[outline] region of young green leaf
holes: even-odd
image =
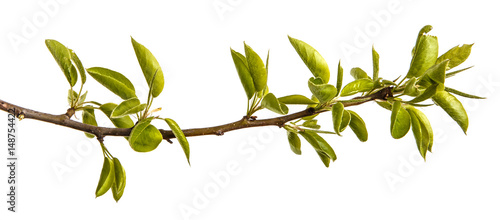
[[[445,60],[450,60],[450,62],[446,69],[447,70],[451,69],[459,65],[465,61],[469,56],[470,55],[473,44],[465,44],[461,46],[458,45],[452,48],[442,55],[441,56],[437,58],[436,63],[439,63]]]
[[[293,132],[289,131],[287,131],[287,136],[290,146],[291,149],[295,154],[300,155],[301,155],[301,142],[297,134]]]
[[[251,75],[249,69],[246,58],[241,54],[231,49],[231,55],[241,82],[243,86],[247,96],[248,100],[250,100],[255,92],[255,88],[253,80]]]
[[[112,92],[120,97],[125,100],[132,98],[136,98],[135,89],[132,83],[123,75],[115,71],[104,68],[98,67],[93,67],[86,70],[94,79]]]
[[[71,60],[72,57],[69,49],[58,41],[54,40],[47,39],[45,42],[47,47],[51,53],[61,69],[65,75],[65,76],[71,87],[72,87],[76,84],[78,77],[77,69],[76,69]]]
[[[250,74],[252,78],[255,89],[256,92],[264,90],[267,85],[267,79],[268,77],[266,68],[262,60],[258,54],[249,46],[246,44],[244,44],[245,49],[245,53],[249,70]]]
[[[401,107],[401,102],[397,101],[395,102],[394,102],[392,106],[391,123],[390,125],[391,135],[393,138],[398,139],[404,137],[408,132],[410,128],[411,124],[411,120],[410,116],[408,112],[405,108]]]
[[[373,68],[373,80],[377,81],[376,80],[378,79],[379,71],[379,55],[376,51],[373,45],[372,47],[372,52]]]
[[[131,99],[126,100],[119,104],[112,112],[110,117],[114,119],[116,118],[120,118],[131,114],[137,113],[145,109],[146,105],[147,104],[141,104],[139,99],[135,98],[131,98]]]
[[[71,54],[71,58],[76,66],[80,75],[82,81],[82,85],[85,84],[86,80],[86,75],[85,71],[86,71],[82,64],[82,63],[76,54],[73,50],[69,49],[69,50]]]
[[[361,117],[358,114],[351,110],[347,110],[350,114],[351,118],[350,121],[349,126],[353,131],[361,142],[366,142],[368,138],[368,134],[365,123]]]
[[[113,184],[115,180],[115,172],[114,165],[113,161],[109,158],[105,157],[98,184],[95,192],[96,198],[100,196],[105,194],[111,187]]]
[[[462,69],[447,73],[446,75],[446,79],[447,78],[457,75],[459,73],[469,69],[473,67],[474,66],[470,66]]]
[[[316,151],[316,152],[325,166],[328,168],[331,160],[330,157],[323,152],[319,151]]]
[[[85,124],[96,126],[98,125],[95,116],[94,109],[84,109],[82,112],[82,122]],[[94,135],[89,133],[85,133],[85,135],[89,138],[94,138]]]
[[[318,102],[312,100],[302,95],[288,95],[290,96],[286,96],[278,98],[278,100],[280,103],[287,104],[297,104],[304,105],[317,104]]]
[[[412,131],[414,135],[418,149],[421,155],[424,159],[425,161],[427,150],[428,152],[427,145],[424,144],[422,128],[421,124],[416,115],[411,111],[409,111],[411,117]]]
[[[348,127],[346,126],[349,126],[351,120],[351,116],[349,112],[344,110],[343,112],[342,119],[340,126],[339,131],[342,132]]]
[[[474,99],[487,99],[484,97],[477,96],[470,94],[466,93],[453,89],[454,88],[445,87],[444,91],[446,91],[450,93],[451,93],[464,97]]]
[[[343,78],[343,68],[342,68],[340,60],[339,61],[338,66],[337,79],[336,88],[342,88]]]
[[[77,106],[80,106],[85,102],[88,91],[87,91],[81,95],[78,101]]]
[[[317,50],[308,44],[300,40],[288,36],[290,42],[298,54],[305,64],[307,66],[314,76],[322,79],[324,83],[328,83],[330,78],[330,72],[327,63]]]
[[[430,98],[435,95],[437,91],[443,90],[444,86],[443,84],[433,84],[430,86],[423,92],[418,96],[407,102],[412,103],[418,103],[426,100]]]
[[[334,151],[328,143],[320,136],[315,132],[307,130],[299,132],[299,134],[300,134],[312,145],[315,150],[321,152],[325,154],[334,162],[337,158]]]
[[[190,165],[190,149],[189,144],[183,132],[179,126],[174,120],[167,118],[165,120],[168,125],[172,131],[182,147],[186,157],[189,165]]]
[[[410,106],[409,108],[408,106],[408,111],[415,115],[420,123],[420,125],[422,136],[422,143],[429,152],[431,152],[433,143],[433,131],[430,122],[424,113],[415,108]]]
[[[331,100],[335,97],[337,93],[337,89],[332,85],[323,83],[322,79],[320,78],[315,78],[311,77],[308,82],[308,86],[313,95],[318,99],[320,103],[325,103]]]
[[[356,68],[352,68],[350,72],[351,76],[356,80],[361,79],[370,79],[370,78],[365,71],[358,67],[354,67]]]
[[[419,95],[420,93],[416,86],[417,80],[417,78],[412,76],[406,84],[403,94],[406,95],[410,96],[414,96],[414,97]]]
[[[78,98],[78,93],[73,90],[74,89],[69,89],[68,91],[68,95],[67,99],[68,103],[71,107],[75,107],[73,106],[75,105]]]
[[[340,94],[340,96],[348,96],[353,95],[360,92],[366,92],[371,90],[374,86],[374,82],[370,79],[365,78],[361,78],[347,84],[342,90]]]
[[[275,97],[273,93],[269,93],[264,96],[264,97],[261,104],[263,107],[268,109],[276,113],[284,115],[288,114],[289,109],[288,108],[285,104],[279,102],[279,100]]]
[[[159,130],[154,126],[150,124],[153,118],[149,118],[140,121],[132,130],[129,137],[129,143],[133,150],[140,152],[149,152],[157,148],[162,141],[163,137]]]
[[[459,100],[456,97],[445,91],[440,91],[435,94],[432,99],[435,103],[439,106],[452,118],[453,118],[462,129],[464,133],[466,133],[468,126],[468,117],[466,112],[463,106]]]
[[[414,49],[414,52],[409,71],[408,72],[406,78],[419,77],[424,74],[425,71],[433,65],[435,64],[438,56],[438,42],[437,37],[429,35],[423,35],[433,28],[426,26],[420,31],[418,39]]]
[[[132,44],[137,58],[148,85],[151,86],[150,83],[156,72],[156,76],[154,80],[152,93],[153,97],[159,96],[162,91],[164,87],[164,76],[161,68],[158,62],[152,53],[144,46],[136,41],[131,37]]]
[[[445,82],[445,74],[446,68],[450,60],[446,60],[442,62],[434,65],[427,70],[417,84],[425,88],[429,87],[430,85],[435,83],[444,84]]]
[[[343,119],[344,107],[342,103],[338,102],[332,106],[332,118],[334,131],[340,136],[340,130]]]
[[[113,199],[114,198],[117,203],[123,195],[126,184],[126,175],[125,171],[120,162],[117,158],[113,158],[113,162],[115,173],[115,180],[111,187],[113,195]]]
[[[132,120],[128,115],[118,118],[111,118],[111,115],[113,111],[118,105],[113,103],[107,103],[100,106],[100,110],[106,115],[117,128],[130,128],[134,126],[134,122]]]
[[[305,120],[302,124],[303,127],[311,128],[313,129],[317,129],[321,128],[321,126],[317,124],[317,120],[315,119],[311,119],[313,120]]]

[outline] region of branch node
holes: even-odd
[[[224,131],[220,130],[217,130],[215,133],[215,135],[220,136],[224,135]]]
[[[65,115],[70,119],[75,113],[75,109],[73,108],[69,108],[65,114],[63,115]]]

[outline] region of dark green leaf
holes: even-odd
[[[255,89],[253,80],[249,70],[246,58],[241,54],[231,49],[231,54],[238,74],[247,96],[248,100],[250,100],[255,92]]]
[[[256,92],[264,90],[267,85],[267,79],[268,77],[266,68],[262,60],[258,54],[249,46],[245,44],[244,43],[245,49],[245,53],[249,70],[250,74],[252,78],[255,89]]]
[[[465,93],[451,88],[445,87],[445,89],[444,90],[450,93],[453,93],[460,96],[473,99],[486,99],[485,97],[481,97],[470,94]]]
[[[71,54],[71,58],[75,64],[81,77],[82,83],[83,84],[85,84],[86,80],[86,75],[85,71],[86,71],[82,64],[82,63],[76,54],[73,50],[69,49],[69,50]]]
[[[379,71],[379,55],[376,51],[373,45],[372,48],[372,52],[373,68],[373,80],[377,80],[378,79]]]
[[[300,40],[292,38],[293,37],[288,36],[290,42],[295,49],[298,54],[305,64],[307,66],[314,76],[322,79],[324,83],[328,83],[330,78],[330,72],[327,63],[317,50],[308,44]]]
[[[404,137],[408,132],[410,128],[411,124],[411,118],[409,114],[405,108],[401,107],[401,102],[397,101],[395,102],[394,102],[392,106],[391,123],[390,125],[391,135],[393,138],[398,139]]]
[[[354,81],[347,84],[342,90],[340,96],[348,96],[353,95],[360,92],[366,92],[372,90],[374,86],[374,82],[370,79],[364,78],[360,79],[358,79]]]
[[[125,100],[136,97],[135,89],[132,83],[123,75],[115,71],[104,68],[98,67],[94,67],[87,69],[87,72],[97,81],[112,92],[120,97]]]
[[[419,77],[424,74],[425,71],[433,65],[435,64],[438,56],[438,42],[437,37],[429,35],[423,35],[432,29],[425,26],[419,34],[419,37],[416,44],[412,60],[410,66],[409,70],[406,77],[408,78],[415,77]]]
[[[145,109],[146,105],[147,104],[141,104],[139,99],[135,98],[131,98],[131,99],[126,100],[119,104],[112,112],[110,117],[114,119],[115,118],[119,118],[132,114],[140,112]]]
[[[98,125],[95,116],[94,109],[84,109],[82,112],[82,122],[85,124],[96,126]],[[89,133],[85,133],[85,135],[89,138],[94,138],[94,135]]]
[[[370,79],[370,78],[365,71],[358,67],[354,67],[356,68],[352,68],[350,72],[351,76],[356,80],[361,79]]]
[[[145,47],[141,44],[137,42],[132,38],[131,39],[132,43],[135,53],[148,85],[152,82],[152,79],[156,72],[156,76],[154,80],[152,93],[153,97],[157,97],[162,91],[164,87],[164,76],[161,68],[158,62],[151,52]]]
[[[157,148],[162,141],[163,137],[159,130],[154,126],[150,124],[152,119],[153,118],[147,118],[149,119],[142,120],[133,128],[130,134],[129,139],[129,143],[133,150],[140,152],[149,152]]]
[[[336,88],[342,88],[343,78],[343,68],[342,68],[340,60],[339,61],[338,66],[337,79]]]
[[[466,133],[468,126],[468,117],[466,112],[462,104],[456,97],[445,91],[440,91],[435,94],[432,99],[439,106],[452,118],[455,120],[462,129],[464,133]]]
[[[76,84],[78,77],[77,69],[76,69],[71,60],[72,57],[69,49],[58,41],[54,40],[47,39],[45,42],[47,47],[51,53],[61,69],[65,75],[65,76],[71,87],[72,87]]]
[[[262,103],[262,107],[266,108],[276,113],[284,115],[288,114],[288,107],[284,104],[279,102],[277,98],[275,97],[273,93],[269,93],[263,98]]]
[[[305,105],[316,104],[319,102],[316,102],[302,95],[288,95],[290,96],[286,96],[278,98],[278,100],[280,103],[287,104],[298,104]]]
[[[190,165],[190,149],[189,144],[183,132],[179,126],[174,120],[167,118],[165,120],[168,125],[172,131],[182,147],[186,157],[189,165]]]
[[[295,154],[300,155],[301,155],[301,142],[297,134],[293,132],[289,131],[287,131],[287,136],[290,146],[291,149]]]
[[[130,128],[134,126],[134,122],[132,120],[129,116],[126,116],[118,118],[111,118],[112,111],[119,105],[112,103],[107,103],[100,106],[100,110],[106,115],[117,128]]]
[[[437,58],[436,63],[439,63],[445,60],[450,60],[450,62],[446,70],[452,69],[453,68],[459,65],[465,61],[469,56],[470,55],[473,44],[465,44],[461,46],[458,45],[452,48],[442,55],[441,56]]]
[[[100,196],[105,194],[111,187],[115,180],[115,173],[114,164],[112,160],[106,157],[105,157],[98,184],[95,192],[96,198]]]
[[[368,138],[368,134],[365,123],[361,117],[358,114],[351,110],[346,110],[350,113],[351,119],[349,125],[349,126],[353,131],[361,142],[366,142]]]
[[[337,89],[332,85],[323,83],[322,79],[320,78],[315,78],[311,77],[308,82],[308,86],[313,95],[318,99],[320,103],[325,103],[331,100],[335,97],[337,93]]]
[[[113,198],[114,198],[117,203],[123,195],[126,184],[126,175],[125,171],[120,162],[117,158],[113,158],[113,161],[115,173],[115,180],[113,184],[112,183],[112,188]]]

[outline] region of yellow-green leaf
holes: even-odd
[[[432,27],[426,26],[420,31],[418,39],[414,49],[414,52],[410,67],[406,77],[408,78],[415,77],[419,77],[424,74],[425,71],[433,65],[435,64],[438,56],[438,42],[437,37],[429,35],[423,35],[432,29]]]
[[[365,71],[358,67],[354,67],[356,68],[352,68],[350,72],[351,76],[356,80],[361,79],[370,79],[370,78]]]
[[[162,141],[163,137],[159,130],[154,126],[150,124],[152,119],[153,118],[149,118],[140,121],[132,130],[129,137],[129,143],[133,150],[140,152],[149,152],[157,148]]]
[[[280,103],[287,104],[299,104],[304,105],[317,104],[318,102],[312,100],[302,95],[288,95],[290,96],[286,96],[278,98],[278,100]]]
[[[291,149],[295,154],[300,155],[301,155],[301,142],[297,134],[293,132],[289,131],[287,131],[287,136],[290,146]]]
[[[422,136],[422,143],[429,152],[431,152],[433,144],[433,131],[430,122],[423,112],[422,112],[415,108],[411,106],[408,106],[408,111],[415,115],[420,123],[421,132]]]
[[[85,124],[96,126],[98,125],[95,116],[94,109],[87,109],[87,108],[82,111],[82,122]],[[89,138],[94,138],[94,135],[89,133],[85,133],[85,135]]]
[[[353,131],[360,141],[365,142],[366,142],[368,138],[368,134],[365,123],[361,117],[358,114],[351,110],[347,110],[350,114],[351,117],[350,120],[349,126]]]
[[[331,100],[335,97],[337,93],[337,89],[332,85],[324,83],[321,78],[315,78],[311,77],[308,82],[308,86],[313,95],[318,99],[320,103],[325,103]]]
[[[374,86],[374,82],[370,79],[366,78],[361,78],[347,84],[342,90],[340,94],[340,96],[348,96],[353,95],[360,92],[366,92],[372,90]]]
[[[340,60],[339,61],[338,66],[337,79],[336,88],[342,88],[343,78],[343,68],[342,68]]]
[[[259,55],[249,46],[246,44],[244,44],[246,57],[249,71],[252,78],[255,89],[256,92],[264,90],[267,85],[267,72],[266,67]]]
[[[417,84],[424,88],[426,88],[435,83],[444,84],[445,82],[446,75],[445,73],[449,60],[446,60],[442,62],[434,65],[427,70],[421,78]]]
[[[87,69],[87,72],[97,81],[112,92],[120,97],[125,100],[136,97],[135,89],[132,83],[122,74],[115,71],[104,68],[98,67],[94,67]]]
[[[255,92],[255,88],[253,80],[251,75],[249,69],[246,58],[241,54],[231,49],[231,54],[238,74],[247,96],[248,100],[250,100]]]
[[[165,120],[168,125],[172,131],[174,135],[179,142],[184,152],[187,159],[189,166],[190,164],[190,149],[189,144],[183,132],[179,126],[174,120],[167,118]]]
[[[122,166],[118,158],[113,158],[113,161],[115,173],[115,180],[113,184],[112,183],[112,188],[113,198],[114,198],[117,203],[123,195],[126,184],[126,175],[125,170]]]
[[[453,68],[459,65],[465,61],[469,56],[470,55],[473,44],[465,44],[461,46],[458,45],[452,48],[445,53],[439,57],[437,58],[436,63],[439,63],[445,60],[450,60],[450,62],[447,67],[446,70],[452,69]]]
[[[421,155],[424,159],[425,161],[427,150],[428,152],[427,146],[424,142],[422,127],[420,122],[417,116],[411,111],[409,111],[411,118],[412,131],[414,135],[418,149]]]
[[[397,101],[395,102],[394,102],[392,106],[391,123],[390,125],[391,135],[393,138],[398,139],[404,137],[408,132],[411,126],[411,120],[410,116],[408,112],[405,108],[401,107],[401,102]]]
[[[373,80],[377,81],[376,80],[378,79],[379,71],[379,55],[376,51],[373,45],[372,47],[372,52],[373,68]]]
[[[327,155],[334,162],[337,158],[335,154],[335,153],[331,147],[323,138],[313,131],[305,130],[298,133],[301,135],[309,142],[317,152],[325,153],[323,154]]]
[[[111,118],[111,115],[112,111],[119,105],[112,103],[107,103],[100,106],[100,110],[106,115],[117,128],[130,128],[134,126],[134,122],[132,120],[128,115],[118,118]]]
[[[114,164],[112,160],[106,157],[105,157],[98,184],[95,192],[96,198],[100,196],[105,194],[111,187],[115,180],[115,173]]]
[[[135,98],[131,98],[131,99],[126,100],[119,104],[112,112],[110,117],[113,118],[119,118],[132,114],[137,113],[145,109],[146,105],[147,104],[141,104],[139,99]]]
[[[328,83],[330,78],[330,73],[329,68],[325,60],[318,51],[308,44],[300,40],[288,36],[290,42],[298,54],[305,64],[307,66],[314,76],[322,79],[324,83]]]
[[[338,102],[332,106],[332,118],[334,131],[340,136],[340,132],[343,116],[344,111],[344,107],[342,103]]]
[[[275,97],[273,93],[269,93],[264,96],[264,97],[261,104],[263,107],[268,109],[276,113],[284,115],[288,114],[289,109],[288,108],[285,104],[279,102],[279,100]]]
[[[153,85],[152,89],[152,93],[153,97],[159,96],[162,91],[164,87],[164,76],[161,68],[158,62],[152,53],[144,46],[136,41],[131,37],[132,44],[137,58],[148,85],[150,86],[154,76],[154,82],[151,84]],[[156,72],[156,77],[155,75]]]
[[[443,109],[450,117],[456,121],[458,125],[462,128],[462,129],[465,134],[467,131],[469,121],[468,120],[468,116],[462,104],[456,97],[449,93],[445,91],[440,91],[435,94],[432,99],[435,103]]]
[[[81,77],[82,83],[83,84],[85,84],[86,80],[86,72],[85,68],[84,68],[82,63],[76,54],[73,50],[69,49],[69,50],[71,54],[71,58],[76,66],[79,73]]]
[[[55,40],[47,39],[45,42],[47,47],[51,53],[61,69],[65,75],[65,76],[71,87],[72,87],[76,84],[78,77],[77,69],[76,69],[71,60],[72,56],[69,49],[65,46],[59,42]]]

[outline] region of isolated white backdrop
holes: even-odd
[[[173,118],[184,128],[210,126],[241,119],[246,107],[245,96],[232,62],[229,47],[243,52],[243,40],[263,56],[271,49],[268,86],[278,97],[295,93],[309,95],[306,82],[311,75],[288,42],[287,35],[306,41],[319,50],[328,62],[334,79],[339,58],[346,72],[358,65],[371,74],[371,44],[375,46],[380,55],[381,76],[390,79],[406,74],[415,37],[422,26],[431,24],[440,41],[440,54],[460,43],[475,43],[471,56],[463,66],[476,65],[473,69],[447,82],[461,90],[488,97],[485,101],[462,100],[469,113],[470,123],[468,135],[464,135],[442,110],[435,107],[423,109],[430,119],[436,134],[434,153],[428,155],[426,164],[420,159],[411,133],[401,140],[393,140],[388,132],[390,113],[371,103],[353,108],[365,119],[369,133],[369,141],[361,144],[349,130],[343,137],[326,136],[338,155],[338,160],[326,169],[310,146],[303,142],[303,156],[296,156],[290,151],[284,131],[276,128],[256,128],[231,132],[221,137],[203,137],[189,138],[191,146],[191,168],[186,162],[180,145],[163,143],[153,152],[142,154],[133,152],[123,138],[107,138],[106,143],[110,151],[123,162],[128,177],[126,191],[120,202],[115,204],[110,193],[95,200],[94,193],[102,163],[102,155],[95,140],[89,140],[80,132],[32,120],[19,122],[20,137],[18,151],[20,156],[18,213],[13,214],[1,207],[1,219],[32,219],[41,217],[55,219],[80,219],[118,217],[161,219],[183,219],[181,208],[192,210],[191,219],[423,219],[499,219],[500,187],[497,133],[500,80],[498,73],[498,11],[487,1],[421,1],[399,0],[375,1],[270,1],[259,0],[160,1],[105,1],[37,0],[33,1],[1,1],[0,6],[0,98],[22,106],[50,113],[64,113],[66,108],[67,82],[44,44],[44,39],[55,39],[75,50],[86,67],[101,66],[121,72],[134,82],[141,98],[145,98],[146,84],[136,60],[130,41],[130,35],[151,50],[162,65],[166,80],[165,89],[154,105],[163,108],[160,115]],[[89,78],[86,87],[89,100],[119,102],[118,98]],[[224,173],[229,165],[231,172],[229,179],[217,183],[212,176]],[[1,176],[0,192],[7,191],[5,166]],[[329,128],[330,116],[322,115],[322,126]],[[262,110],[257,115],[261,118],[275,116]],[[68,172],[57,173],[53,166],[66,167]],[[1,112],[0,123],[7,123],[7,114]],[[2,146],[6,148],[5,135],[0,135]],[[13,36],[25,39],[12,44]],[[0,126],[0,133],[6,133],[5,126]],[[388,175],[396,182],[387,182]],[[352,79],[346,74],[344,82]]]

